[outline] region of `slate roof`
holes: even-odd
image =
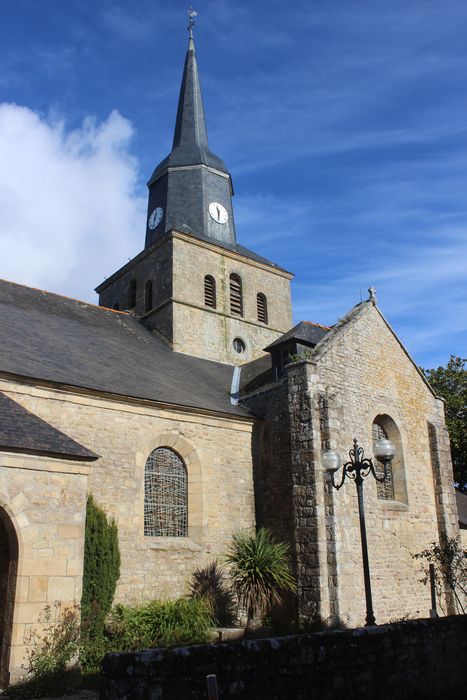
[[[233,368],[227,365],[209,361],[174,352],[158,338],[147,330],[130,314],[103,308],[43,291],[0,280],[0,372],[7,373],[115,394],[245,417],[247,412],[231,403],[230,396]]]
[[[467,529],[467,494],[457,491],[455,492],[457,505],[459,519],[459,523],[462,529]]]
[[[0,450],[47,455],[70,460],[91,461],[98,459],[98,455],[84,447],[34,414],[27,410],[11,398],[0,392]]]
[[[295,340],[306,344],[315,345],[332,329],[309,321],[302,321],[272,343],[265,349],[268,351],[291,340]]]
[[[239,395],[242,399],[246,395],[259,389],[263,389],[268,385],[275,381],[272,370],[272,364],[271,355],[268,354],[244,364],[241,366],[240,377]]]

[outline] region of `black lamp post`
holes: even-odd
[[[387,477],[389,465],[395,454],[395,446],[390,440],[383,438],[374,443],[374,455],[377,460],[383,462],[384,472],[382,476],[377,476],[372,460],[364,457],[364,449],[358,445],[357,438],[353,442],[353,447],[349,452],[350,461],[345,463],[342,467],[342,475],[340,483],[336,484],[334,476],[341,465],[341,458],[338,452],[329,450],[323,454],[323,465],[330,474],[332,486],[338,490],[343,486],[346,477],[355,481],[357,490],[360,528],[366,602],[366,626],[376,625],[373,609],[366,530],[363,495],[363,479],[371,473],[378,482],[384,482]]]

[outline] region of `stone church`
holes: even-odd
[[[356,436],[370,458],[375,435],[391,437],[397,449],[387,482],[366,481],[364,494],[376,621],[429,615],[431,591],[420,582],[420,564],[411,556],[441,537],[459,534],[449,446],[442,401],[435,396],[377,306],[374,292],[330,328],[306,320],[293,327],[290,288],[292,273],[237,243],[231,175],[223,161],[210,150],[193,39],[190,35],[181,85],[172,149],[150,176],[144,249],[97,287],[99,306],[5,281],[0,281],[0,681],[4,683],[17,673],[24,655],[26,635],[47,603],[79,601],[81,596],[86,494],[91,493],[118,525],[122,564],[116,599],[127,603],[184,594],[193,570],[223,555],[234,531],[264,525],[290,546],[293,570],[297,580],[296,612],[302,620],[341,621],[350,626],[364,623],[365,601],[356,492],[351,482],[335,492],[322,465],[322,452],[331,447],[345,454]]]

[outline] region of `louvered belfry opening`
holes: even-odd
[[[268,322],[267,300],[265,295],[261,293],[257,293],[257,317],[259,322],[267,324]]]
[[[230,274],[230,311],[232,315],[243,316],[243,307],[242,288],[242,284],[241,280],[239,276],[235,274]]]
[[[137,293],[137,284],[136,280],[131,280],[130,284],[129,285],[129,295],[128,308],[130,309],[136,307]]]
[[[207,306],[216,309],[216,282],[214,278],[210,275],[206,275],[204,278],[204,294],[205,306]]]
[[[162,447],[153,451],[148,458],[145,468],[144,528],[144,535],[149,536],[178,537],[187,537],[187,473],[185,465],[181,458],[172,450],[168,448]]]
[[[153,287],[152,280],[148,280],[146,283],[145,288],[145,313],[149,312],[152,309],[153,305]]]
[[[393,472],[391,463],[389,463],[387,469],[387,476],[384,482],[377,482],[377,496],[379,499],[394,500],[395,496]],[[374,443],[381,439],[388,437],[385,431],[378,423],[374,422],[372,426],[372,439]],[[376,460],[375,461],[375,470],[379,477],[383,476],[384,472],[384,467],[382,463]]]

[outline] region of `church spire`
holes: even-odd
[[[226,244],[235,246],[236,239],[231,198],[233,191],[230,174],[222,160],[210,150],[193,36],[195,11],[189,10],[189,38],[180,90],[172,149],[168,156],[156,167],[148,183],[149,192],[146,247],[151,245],[157,237],[173,229]]]
[[[179,98],[176,122],[172,149],[174,149],[181,146],[208,150],[208,143],[204,108],[202,98],[192,30],[190,28],[190,37],[185,62]]]

